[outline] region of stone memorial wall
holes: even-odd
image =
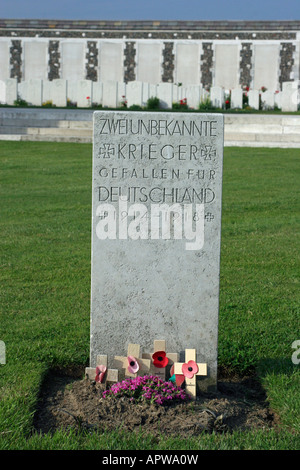
[[[115,81],[123,82],[136,81],[180,83],[184,85],[200,84],[205,88],[219,86],[229,89],[245,86],[258,90],[263,86],[274,92],[282,89],[282,83],[299,79],[300,49],[300,21],[272,21],[267,22],[223,21],[218,22],[200,21],[122,21],[118,22],[106,21],[0,20],[0,80],[15,78],[19,81],[34,79],[51,80],[61,78],[69,80]]]

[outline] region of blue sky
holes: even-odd
[[[0,0],[0,18],[64,19],[99,20],[300,20],[300,0],[189,0],[51,0],[47,1],[39,0]]]

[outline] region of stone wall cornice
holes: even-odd
[[[300,31],[300,20],[270,21],[171,21],[161,21],[157,20],[147,21],[112,21],[90,20],[85,21],[73,20],[52,20],[30,19],[0,19],[0,29],[8,30],[28,30],[85,31],[115,31],[132,32],[145,31],[152,32],[156,31],[164,32],[173,31],[178,32],[189,31],[232,32],[288,32],[292,32]]]

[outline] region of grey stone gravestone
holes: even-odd
[[[90,367],[95,367],[97,354],[107,354],[111,361],[115,355],[125,355],[129,343],[140,344],[143,353],[151,351],[155,339],[166,340],[167,350],[179,353],[183,361],[185,348],[195,348],[198,362],[207,363],[208,376],[201,378],[199,388],[206,389],[216,386],[217,374],[217,356],[220,256],[222,176],[223,156],[223,116],[219,114],[179,113],[162,112],[154,113],[115,111],[94,112],[93,161],[92,243]]]

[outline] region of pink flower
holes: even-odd
[[[187,363],[183,364],[182,369],[183,375],[187,378],[191,379],[198,371],[198,367],[195,361],[191,360]]]
[[[102,383],[104,379],[106,372],[107,369],[106,366],[102,365],[96,367],[96,374],[95,381],[99,383]]]
[[[128,371],[133,374],[137,373],[139,369],[139,365],[136,359],[132,356],[128,356],[127,358],[128,362]]]

